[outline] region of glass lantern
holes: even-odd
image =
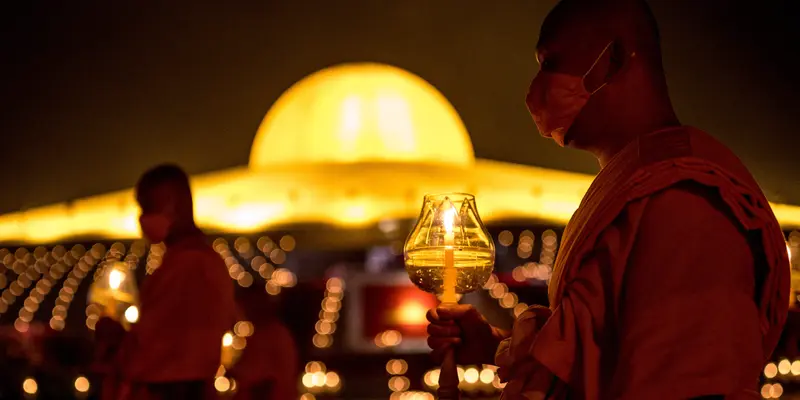
[[[135,323],[138,319],[138,291],[135,277],[128,263],[117,260],[113,260],[104,263],[101,272],[89,289],[88,301],[101,306],[105,315],[119,321],[125,326],[130,323]]]
[[[456,303],[460,295],[482,288],[492,274],[495,256],[494,244],[479,216],[474,196],[470,194],[458,193],[425,195],[420,216],[405,244],[404,250],[405,266],[411,281],[421,290],[438,295],[441,301],[447,303]]]

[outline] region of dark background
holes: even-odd
[[[538,135],[522,102],[529,82],[538,69],[533,53],[540,24],[554,0],[456,1],[389,1],[361,0],[321,1],[118,1],[6,1],[0,8],[0,77],[0,213],[131,187],[142,170],[161,161],[176,161],[194,174],[247,164],[253,134],[272,103],[293,83],[322,68],[342,62],[371,61],[396,65],[424,77],[446,95],[463,117],[479,157],[592,173],[599,169],[592,157],[572,150],[562,150]],[[650,0],[661,25],[665,57],[674,102],[684,122],[704,128],[731,146],[746,161],[772,201],[800,204],[800,178],[793,158],[798,149],[797,129],[800,81],[800,4],[795,0],[730,1],[726,0]]]

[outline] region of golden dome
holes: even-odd
[[[468,166],[473,164],[475,159],[470,138],[457,112],[439,91],[423,79],[405,70],[391,66],[371,63],[337,65],[317,72],[303,79],[285,91],[265,117],[256,134],[250,156],[249,168],[258,169],[267,166],[307,163],[398,162]]]

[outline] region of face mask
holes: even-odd
[[[142,214],[139,219],[142,232],[145,237],[152,243],[159,243],[164,241],[168,235],[171,224],[171,220],[166,216],[162,214]]]
[[[540,71],[532,82],[526,100],[527,106],[541,134],[546,137],[552,137],[560,146],[564,147],[564,136],[575,120],[591,96],[607,84],[603,83],[590,94],[584,84],[585,78],[592,70],[611,45],[610,42],[596,59],[587,72],[580,76],[544,71]]]

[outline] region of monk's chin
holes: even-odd
[[[558,132],[554,132],[549,136],[561,147],[566,147],[566,143],[568,143],[566,140],[566,133],[562,131],[556,131]]]

